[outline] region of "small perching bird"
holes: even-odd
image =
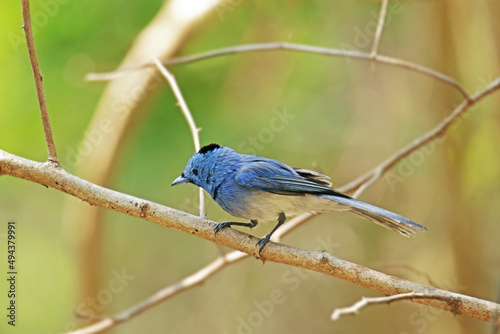
[[[407,237],[413,236],[426,230],[425,227],[409,219],[389,211],[352,198],[331,188],[330,177],[313,171],[292,167],[275,160],[252,155],[240,154],[228,147],[222,147],[216,144],[211,144],[203,147],[190,158],[182,174],[173,182],[172,186],[188,182],[205,189],[218,204],[227,212],[236,217],[248,219],[249,223],[228,221],[217,224],[214,231],[215,235],[220,229],[236,225],[252,228],[256,226],[259,220],[269,220],[278,219],[278,223],[268,235],[258,241],[259,254],[272,235],[285,221],[287,216],[292,216],[306,212],[348,211],[390,229],[394,230]]]

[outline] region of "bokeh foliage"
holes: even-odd
[[[350,181],[437,124],[462,98],[452,87],[404,69],[343,58],[275,51],[223,57],[171,68],[201,131],[202,145],[214,142],[330,174],[336,187]],[[463,117],[444,139],[411,156],[395,168],[391,177],[380,180],[361,199],[393,210],[429,227],[429,233],[411,241],[347,214],[329,213],[316,218],[282,241],[295,246],[328,251],[346,259],[428,284],[427,278],[402,267],[403,263],[428,274],[438,286],[494,301],[499,290],[500,258],[497,242],[500,235],[500,134],[499,93],[486,99]],[[328,316],[335,306],[344,306],[372,292],[330,277],[248,259],[219,273],[203,285],[170,300],[114,330],[121,333],[151,332],[238,332],[244,322],[256,322],[260,311],[262,324],[250,326],[253,333],[291,332],[296,333],[366,332],[417,333],[474,332],[486,330],[487,324],[409,303],[371,309],[332,324]],[[35,36],[57,148],[63,166],[74,172],[68,159],[85,138],[86,129],[105,84],[84,82],[86,72],[114,70],[138,33],[161,7],[162,1],[64,1],[32,1]],[[62,213],[68,195],[34,184],[4,176],[0,178],[0,224],[14,218],[19,226],[19,326],[13,331],[2,320],[0,329],[16,333],[58,333],[77,323],[73,313],[89,296],[81,296],[77,260],[70,220]],[[472,93],[500,75],[500,24],[493,17],[500,9],[498,1],[392,1],[379,52],[421,64],[453,76]],[[245,43],[283,41],[369,51],[380,3],[374,1],[239,1],[231,11],[215,13],[191,35],[180,55]],[[214,244],[143,221],[106,211],[101,269],[103,290],[121,268],[134,277],[102,310],[102,314],[120,311],[163,287],[181,279],[215,258],[222,250]],[[123,144],[111,183],[114,189],[196,214],[197,189],[191,186],[170,188],[171,181],[179,174],[193,150],[191,136],[168,85],[163,82],[148,100]],[[22,30],[21,1],[3,1],[0,5],[0,102],[0,149],[42,162],[47,156],[33,82]],[[285,299],[268,314],[258,308],[277,289]],[[230,218],[208,198],[208,218],[218,221]],[[275,116],[285,112],[293,116],[277,130]],[[264,236],[272,224],[257,227],[252,233]],[[6,300],[2,282],[1,303]]]

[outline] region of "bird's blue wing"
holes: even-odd
[[[296,196],[300,196],[308,194],[317,195],[337,202],[345,205],[345,208],[362,217],[376,223],[394,230],[406,236],[411,236],[419,232],[426,230],[425,226],[420,225],[409,219],[389,211],[355,199],[336,191],[328,186],[329,182],[326,176],[315,172],[293,168],[274,160],[253,160],[251,161],[245,161],[240,169],[236,172],[235,181],[240,185],[254,191],[264,191],[281,195]]]
[[[274,160],[258,160],[245,163],[237,172],[235,176],[235,181],[242,186],[255,190],[265,191],[278,194],[285,195],[299,196],[306,194],[325,194],[346,197],[348,196],[338,192],[328,186],[330,184],[327,177],[319,173],[301,169],[293,168]]]
[[[326,175],[319,173],[315,171],[308,170],[294,167],[292,167],[295,172],[301,176],[308,179],[324,185],[328,187],[332,187],[332,183],[330,181],[330,177]]]

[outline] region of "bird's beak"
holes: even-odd
[[[189,180],[182,175],[180,176],[174,180],[172,184],[170,185],[172,186],[185,183],[189,182]]]

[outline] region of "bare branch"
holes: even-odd
[[[189,126],[192,135],[195,148],[195,152],[198,152],[201,148],[199,136],[199,133],[201,129],[197,127],[190,111],[186,103],[178,86],[174,76],[164,67],[157,57],[153,57],[153,61],[162,74],[166,79],[171,87],[174,94],[178,102],[178,104]],[[200,204],[199,209],[200,217],[205,217],[204,193],[203,189],[199,187],[199,198]]]
[[[85,334],[98,333],[108,328],[113,327],[138,315],[150,308],[180,293],[204,282],[216,273],[229,265],[238,262],[250,255],[238,251],[234,251],[218,258],[195,273],[174,284],[160,290],[153,295],[139,303],[113,316],[105,317],[100,317],[97,322],[67,334]],[[272,236],[271,241],[278,242],[285,235],[299,225],[307,221],[307,217],[303,215],[290,220]],[[304,214],[311,216],[310,214]]]
[[[128,309],[112,317],[105,317],[90,325],[68,333],[69,334],[85,334],[98,333],[115,326],[138,315],[161,302],[202,283],[227,265],[234,263],[249,256],[246,254],[238,251],[234,251],[218,258],[192,275],[188,276],[181,281],[158,291],[158,292],[148,298]]]
[[[159,204],[101,187],[79,178],[52,164],[37,162],[16,156],[0,150],[0,174],[9,175],[41,184],[59,190],[76,197],[92,205],[126,214],[178,230],[257,257],[259,252],[256,246],[257,238],[233,229],[220,230],[216,237],[213,232],[215,223]],[[401,279],[340,259],[324,252],[315,252],[272,242],[268,242],[260,257],[267,261],[281,263],[322,273],[345,280],[387,295],[391,295],[410,292],[423,293],[430,293],[440,295],[444,298],[455,299],[459,301],[455,306],[441,300],[433,299],[421,299],[415,301],[423,304],[454,312],[454,313],[487,321],[491,321],[499,305],[495,303]]]
[[[152,67],[146,70],[130,73],[120,79],[108,83],[104,89],[91,119],[84,133],[99,133],[103,139],[98,142],[88,140],[87,136],[82,136],[82,144],[75,148],[78,154],[66,155],[63,165],[77,168],[74,173],[95,184],[108,185],[112,182],[119,152],[123,147],[123,140],[129,136],[135,120],[145,110],[144,105],[163,80],[156,68]],[[150,60],[152,55],[165,59],[172,57],[188,41],[190,34],[198,28],[211,13],[219,7],[223,0],[208,1],[190,0],[169,0],[162,3],[154,16],[137,34],[118,67],[123,68],[139,65]],[[101,267],[103,243],[101,239],[103,215],[99,208],[82,205],[77,201],[67,201],[64,214],[71,223],[64,226],[73,237],[72,240],[81,255],[79,263],[82,277],[81,296],[97,295],[98,291],[99,272]],[[104,124],[109,124],[109,130],[103,130]]]
[[[430,286],[441,288],[440,285],[435,282],[432,278],[430,274],[424,271],[418,269],[414,267],[405,261],[378,261],[370,263],[376,268],[383,268],[385,272],[385,270],[401,272],[402,271],[407,271],[413,274],[421,277],[425,279]]]
[[[256,52],[264,51],[283,50],[310,53],[331,56],[368,60],[408,69],[436,79],[452,86],[460,92],[464,98],[469,99],[469,95],[463,86],[454,79],[443,74],[420,65],[400,59],[379,55],[374,56],[370,53],[329,48],[292,43],[284,42],[274,42],[268,43],[248,44],[223,48],[189,56],[174,58],[163,61],[165,66],[190,63],[220,56],[239,53]],[[115,72],[105,73],[92,73],[87,75],[87,80],[92,81],[105,81],[113,79],[129,72],[149,67],[155,65],[152,63],[146,63],[140,66],[123,69]]]
[[[55,166],[38,163],[0,151],[0,174],[6,174],[40,183],[68,193],[94,205],[139,217],[234,248],[255,256],[254,238],[238,231],[230,230],[218,235],[216,240],[212,233],[213,225],[209,222],[157,204],[99,187],[76,177]],[[324,273],[341,278],[386,294],[394,294],[409,291],[413,294],[436,295],[436,298],[421,298],[420,303],[433,306],[485,320],[494,319],[499,305],[486,301],[433,288],[403,280],[392,281],[390,276],[339,259],[327,254],[308,251],[270,243],[263,253],[266,260],[288,264]],[[374,44],[371,54],[352,51],[329,49],[289,43],[252,44],[251,46],[269,46],[260,50],[289,50],[339,56],[376,61],[409,69],[430,76],[447,83],[459,90],[466,99],[437,128],[431,131],[384,162],[355,187],[350,190],[356,190],[355,197],[379,178],[396,163],[433,139],[443,135],[451,123],[457,119],[465,110],[490,93],[499,88],[500,83],[498,79],[481,92],[471,98],[460,84],[451,78],[422,66],[394,58],[376,55],[377,46]],[[241,258],[248,256],[238,252],[233,252],[218,259],[196,273],[184,279],[180,285],[174,285],[162,290],[144,302],[114,317],[119,320],[123,321],[172,296],[204,281],[226,265],[218,265],[221,258],[226,260],[233,254],[240,254]],[[186,57],[169,60],[179,63],[190,62],[231,53],[259,51],[254,49],[235,51],[236,47],[228,53],[229,48],[198,55],[198,59]],[[290,231],[297,225],[309,219],[312,215],[307,214],[297,218],[295,225],[290,223],[283,227],[282,231]],[[91,325],[99,331],[107,328],[110,318],[106,318],[102,322]],[[449,301],[455,298],[460,301],[459,305],[450,305]],[[383,20],[380,16],[379,25],[382,33]],[[140,68],[152,66],[147,63]],[[288,230],[284,230],[286,226],[291,226]],[[23,14],[25,1],[23,0]],[[390,164],[384,167],[389,160]]]
[[[433,129],[424,135],[418,138],[408,145],[397,152],[370,171],[338,190],[348,193],[356,191],[355,195],[358,195],[370,185],[377,180],[396,164],[401,160],[428,143],[444,135],[452,123],[457,120],[460,116],[472,106],[485,97],[500,88],[500,78],[498,78],[490,83],[487,87],[468,99],[466,99],[454,109],[452,113],[447,117]]]
[[[399,294],[389,296],[368,298],[363,296],[362,299],[353,305],[349,307],[335,309],[331,316],[331,320],[334,321],[338,320],[341,316],[346,315],[353,314],[351,315],[357,314],[361,309],[370,305],[385,304],[389,304],[395,301],[421,299],[434,299],[446,302],[451,306],[451,309],[453,309],[454,305],[457,301],[449,298],[449,297],[438,294],[426,293],[418,293],[412,292]]]
[[[171,87],[174,94],[178,101],[181,110],[188,123],[192,134],[196,152],[200,150],[200,146],[199,133],[200,129],[197,127],[184,99],[180,90],[174,77],[162,64],[157,57],[153,57],[153,61],[158,68],[162,74],[167,80]]]
[[[83,200],[91,204],[141,218],[188,233],[197,235],[203,238],[241,251],[256,257],[255,246],[255,238],[235,230],[227,229],[220,232],[216,241],[213,232],[214,225],[203,219],[199,220],[193,216],[150,202],[100,187],[76,177],[59,168],[21,158],[0,150],[0,173],[25,179],[58,189]],[[466,296],[452,293],[405,280],[395,279],[391,276],[341,260],[325,253],[312,252],[272,243],[264,250],[265,260],[288,264],[332,275],[388,295],[399,294],[403,292],[430,293],[429,291],[448,297],[459,298],[461,307],[452,310],[457,313],[489,321],[494,318],[496,310],[500,305]],[[500,79],[497,79],[471,99],[462,103],[446,120],[449,124],[444,127],[439,126],[445,133],[450,123],[458,118],[457,114],[462,113],[487,95],[500,88]],[[305,214],[298,217],[277,231],[275,235],[279,237],[311,218],[313,214]],[[97,324],[89,326],[96,332],[101,328],[109,328],[117,320],[106,318]],[[141,307],[135,305],[133,309],[138,309],[137,314],[161,301],[152,297]],[[421,300],[420,303],[450,310],[450,306],[446,303],[435,301]],[[392,165],[413,151],[407,150],[398,154]],[[381,168],[375,175],[380,178],[389,168]],[[417,140],[415,145],[417,149],[429,141]],[[211,275],[204,275],[207,277],[200,276],[200,281],[207,279]],[[174,294],[163,294],[163,300]],[[364,182],[370,181],[368,177]],[[428,134],[421,137],[426,138]]]
[[[377,27],[371,52],[371,57],[374,58],[376,57],[379,44],[385,22],[386,14],[387,12],[388,0],[382,0],[382,4],[379,16]]]
[[[22,0],[23,26],[25,34],[29,56],[34,78],[41,116],[44,132],[48,154],[48,160],[58,164],[58,160],[51,127],[43,85],[43,77],[41,73],[34,43],[29,6],[29,0]]]

